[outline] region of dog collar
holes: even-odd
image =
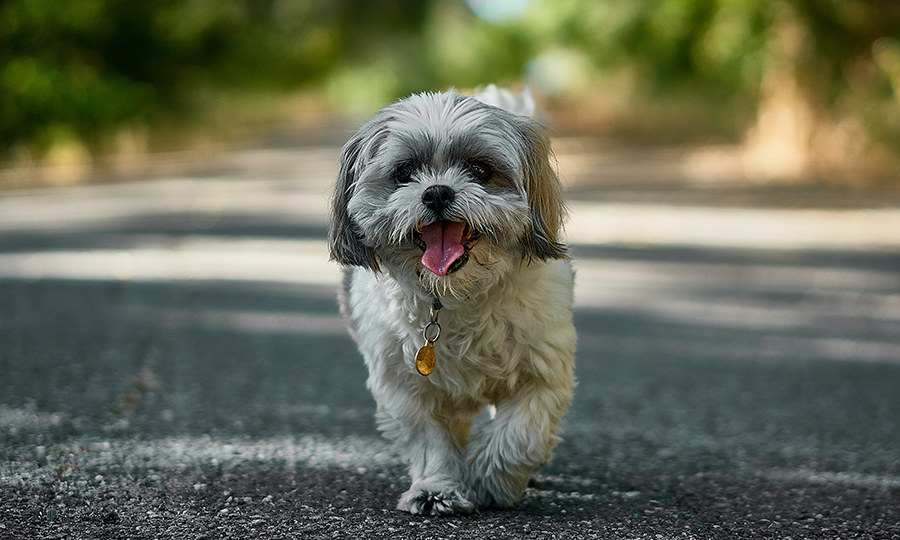
[[[416,369],[421,375],[426,376],[433,372],[436,363],[436,359],[434,351],[434,346],[441,333],[441,328],[438,322],[438,317],[442,304],[439,297],[435,296],[430,311],[430,320],[425,326],[423,330],[423,336],[425,343],[418,351],[415,359]]]

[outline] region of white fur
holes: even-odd
[[[559,224],[528,203],[542,187],[535,182],[558,182],[554,174],[548,174],[545,138],[535,134],[532,121],[451,93],[417,95],[385,109],[345,147],[330,236],[333,257],[347,265],[341,303],[369,370],[367,385],[377,402],[377,425],[409,462],[412,486],[401,496],[397,508],[416,514],[467,513],[482,507],[512,505],[520,498],[531,476],[547,463],[558,440],[558,424],[571,401],[576,335],[572,320],[573,273],[561,247],[554,242]],[[439,277],[421,266],[422,251],[411,240],[417,225],[445,218],[466,221],[484,234],[471,249],[468,262],[454,273]],[[427,377],[416,372],[414,357],[424,342],[422,335],[435,294],[441,297],[440,336],[435,345],[436,369]],[[449,185],[457,196],[453,204],[437,217],[422,204],[422,191],[434,184]],[[406,185],[396,183],[390,173],[416,153],[416,143],[430,140],[425,160]],[[497,170],[497,182],[483,184],[466,172],[466,163],[473,159],[488,160]],[[470,429],[475,419],[491,406],[495,413]],[[553,184],[549,204],[562,207]],[[468,141],[461,150],[452,145],[462,139]],[[535,172],[535,151],[543,166]]]
[[[536,103],[527,85],[517,96],[508,89],[500,88],[493,84],[488,85],[472,97],[487,104],[503,109],[520,116],[534,117],[536,110]]]

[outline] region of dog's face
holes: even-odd
[[[332,258],[342,263],[380,270],[384,267],[396,280],[419,282],[430,293],[463,297],[480,284],[492,284],[521,261],[565,257],[565,247],[558,241],[564,210],[558,180],[549,163],[549,144],[541,126],[531,120],[452,92],[414,95],[383,109],[344,146],[333,202],[329,241]]]

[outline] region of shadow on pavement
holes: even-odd
[[[676,537],[890,537],[899,533],[900,483],[900,293],[897,255],[874,252],[780,252],[575,246],[583,293],[574,319],[579,330],[578,387],[555,458],[513,511],[486,511],[467,518],[414,518],[391,510],[405,484],[404,470],[374,429],[374,403],[365,387],[365,367],[339,316],[332,286],[287,281],[0,279],[0,479],[0,531],[33,537],[226,538],[330,537],[336,532],[371,538],[410,538],[423,536],[516,538],[545,532],[559,538]],[[0,234],[0,253],[127,249],[138,240],[201,236],[323,239],[323,228],[248,215],[201,226],[187,218],[144,218],[78,231]]]

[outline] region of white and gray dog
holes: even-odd
[[[513,505],[523,494],[532,475],[548,462],[557,441],[558,425],[572,398],[576,336],[572,319],[573,273],[560,237],[565,212],[559,181],[549,161],[549,142],[541,125],[528,117],[508,111],[516,102],[508,92],[489,87],[489,92],[473,98],[452,92],[415,94],[383,109],[343,147],[328,239],[332,258],[346,266],[340,303],[369,370],[368,385],[377,403],[377,427],[396,444],[410,465],[411,487],[399,498],[398,509],[417,514],[468,513],[478,508]]]

